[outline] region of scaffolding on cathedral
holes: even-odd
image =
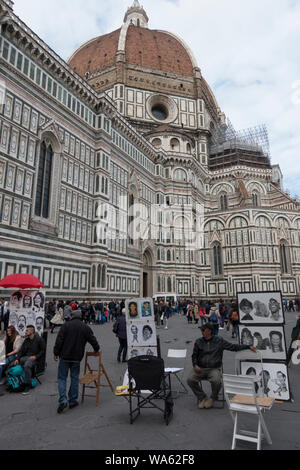
[[[229,119],[227,119],[226,127],[213,128],[211,140],[212,140],[211,153],[217,153],[226,148],[242,148],[246,150],[252,150],[261,151],[270,161],[270,148],[267,128],[265,124],[259,125],[252,128],[236,131]]]

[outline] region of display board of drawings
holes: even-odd
[[[24,337],[25,333],[26,327],[30,325],[34,326],[37,333],[42,335],[44,327],[45,303],[45,291],[29,290],[19,290],[11,292],[10,301],[10,306],[9,325],[14,325],[20,336]]]
[[[156,327],[154,317],[153,299],[149,298],[142,298],[138,299],[128,299],[125,301],[126,317],[127,338],[128,348],[128,359],[136,356],[145,355],[150,355],[157,356],[157,344]]]
[[[290,389],[287,364],[286,365],[287,353],[284,328],[285,322],[281,291],[271,291],[267,292],[260,292],[238,293],[238,301],[240,325],[239,326],[239,338],[240,344],[255,346],[261,354],[263,365],[259,362],[241,361],[241,374],[246,375],[254,375],[262,378],[255,385],[257,393],[259,390],[266,396],[273,397],[278,400],[286,401],[290,401]]]

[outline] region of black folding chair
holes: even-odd
[[[130,421],[131,425],[140,414],[141,408],[155,408],[163,412],[165,423],[168,425],[173,415],[173,401],[169,377],[164,371],[164,363],[163,359],[155,356],[147,356],[145,355],[132,358],[128,361],[129,393]],[[159,406],[154,400],[162,400],[164,404]],[[134,399],[136,399],[136,406],[134,407]]]

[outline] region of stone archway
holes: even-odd
[[[153,256],[150,250],[146,249],[143,255],[143,261],[142,282],[142,297],[152,297],[153,295]]]

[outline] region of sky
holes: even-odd
[[[149,18],[149,28],[164,30],[176,34],[184,40],[192,50],[204,77],[212,89],[221,109],[230,120],[236,130],[251,128],[262,124],[266,124],[269,134],[272,164],[279,164],[284,176],[284,190],[288,189],[292,196],[300,195],[300,14],[300,0],[141,0]],[[57,53],[66,61],[76,49],[86,41],[119,28],[122,24],[127,7],[132,5],[133,0],[42,0],[14,0],[14,12]]]

